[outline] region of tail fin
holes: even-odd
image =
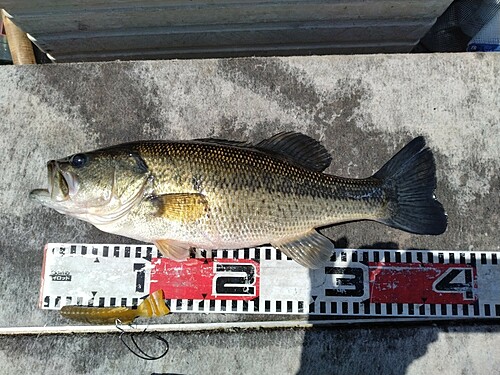
[[[435,166],[434,158],[431,151],[426,145],[423,137],[417,137],[404,147],[377,172],[373,177],[384,181],[383,187],[390,201],[389,207],[390,217],[378,220],[378,221],[395,228],[413,233],[435,235],[443,233],[447,226],[447,216],[441,203],[436,200],[434,193],[436,187]]]

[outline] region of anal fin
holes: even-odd
[[[313,229],[311,231],[292,237],[285,238],[279,241],[275,241],[271,243],[274,246],[298,263],[308,268],[315,269],[322,267],[330,258],[334,249],[334,245],[330,240]]]
[[[157,248],[159,249],[163,256],[176,261],[183,261],[189,258],[191,245],[173,240],[163,239],[165,240],[157,240],[154,242]]]

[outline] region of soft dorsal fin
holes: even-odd
[[[295,132],[284,132],[275,135],[268,139],[262,141],[255,146],[258,149],[266,152],[280,155],[293,162],[301,166],[314,171],[321,172],[325,170],[330,165],[332,158],[324,146],[314,139],[301,133]]]

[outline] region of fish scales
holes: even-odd
[[[308,170],[259,151],[227,146],[196,143],[146,143],[133,146],[144,159],[154,177],[154,190],[159,194],[178,192],[202,193],[208,199],[209,215],[199,219],[192,227],[192,236],[200,236],[194,241],[201,242],[208,237],[215,239],[213,246],[224,243],[237,247],[250,243],[257,246],[272,231],[274,237],[280,238],[316,227],[338,222],[379,217],[386,207],[380,181],[373,179],[347,179]],[[158,232],[162,230],[159,222]]]

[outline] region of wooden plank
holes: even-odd
[[[0,8],[0,16],[4,26],[8,44],[13,63],[15,65],[36,64],[36,62],[32,44],[23,30],[22,30],[8,18],[4,12]]]

